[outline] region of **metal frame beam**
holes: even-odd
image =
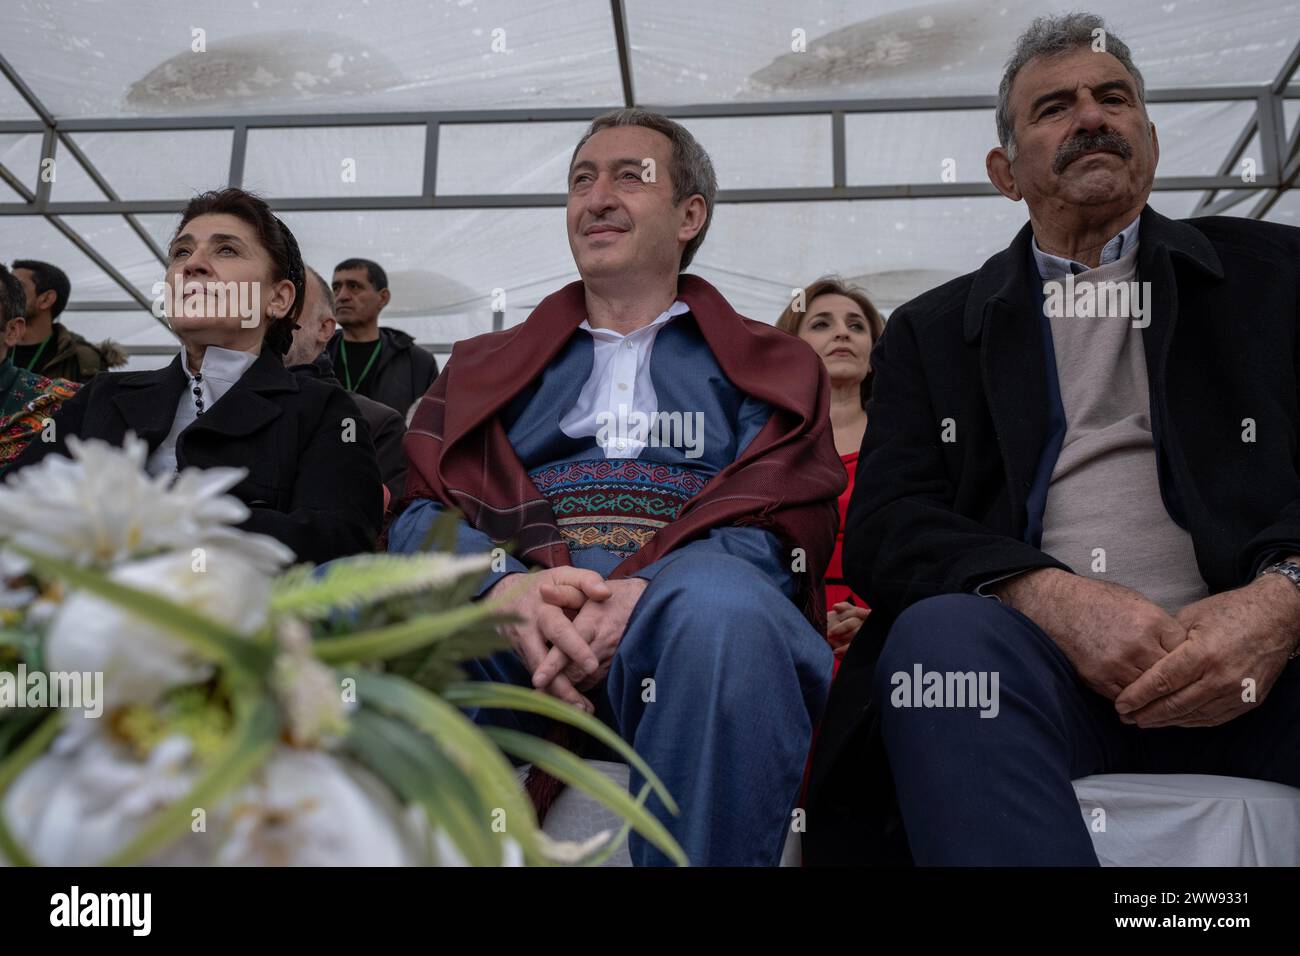
[[[563,193],[522,193],[518,194],[421,195],[338,197],[294,197],[270,200],[272,206],[279,212],[361,211],[467,209],[515,209],[565,206],[568,197]],[[815,187],[763,188],[719,190],[716,201],[721,204],[774,203],[917,198],[974,197],[998,194],[989,182],[921,183]],[[177,212],[179,200],[134,200],[92,201],[50,202],[41,207],[33,203],[0,203],[0,216],[44,215],[168,214]],[[1206,176],[1156,177],[1153,189],[1167,191],[1243,190],[1256,193],[1276,189],[1282,182],[1277,175],[1260,176],[1255,183],[1244,183],[1236,176]],[[843,175],[842,163],[838,163],[837,178]]]
[[[1289,86],[1300,65],[1300,42],[1296,42],[1266,93],[1262,93],[1259,100],[1260,138],[1266,172],[1271,161],[1277,175],[1276,188],[1264,194],[1248,214],[1249,218],[1260,219],[1266,215],[1286,191],[1295,186],[1298,169],[1294,160],[1300,147],[1300,121],[1294,135],[1287,138],[1283,102],[1288,93],[1294,94],[1296,88]]]
[[[625,8],[623,0],[611,0],[611,14],[619,65],[620,76],[625,107],[629,108],[635,105],[635,98],[631,59],[630,41]]]
[[[48,222],[93,262],[141,306],[152,314],[152,303],[82,236],[61,219],[59,214],[48,211],[51,179],[43,175],[46,160],[54,160],[60,136],[55,119],[4,57],[0,54],[0,73],[9,81],[32,110],[40,117],[43,126],[41,156],[36,191],[34,195],[21,181],[9,174],[5,175],[6,182],[25,199],[30,212],[43,216]],[[99,183],[104,179],[87,159],[84,164],[88,173]],[[131,215],[125,220],[140,235],[147,235]],[[158,254],[156,245],[149,239],[146,245]],[[118,196],[110,190],[105,193],[114,201]],[[71,150],[81,161],[80,150]]]
[[[431,121],[446,124],[586,122],[617,104],[606,104],[583,107],[342,113],[240,114],[179,117],[146,117],[73,118],[57,120],[57,128],[68,133],[166,131],[249,128],[283,128],[424,125]],[[638,104],[677,119],[755,117],[847,113],[916,112],[996,108],[995,95],[944,95],[940,96],[713,103],[709,104]],[[1256,100],[1265,93],[1282,97],[1300,97],[1300,86],[1276,92],[1270,84],[1152,89],[1146,91],[1147,103],[1175,103]],[[40,133],[46,124],[36,121],[0,121],[0,133]]]

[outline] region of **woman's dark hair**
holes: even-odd
[[[287,314],[272,321],[267,327],[263,344],[282,357],[288,352],[305,299],[306,271],[297,242],[291,231],[271,210],[263,198],[244,190],[234,187],[205,192],[191,199],[183,210],[173,241],[193,219],[205,215],[232,215],[254,228],[259,243],[268,254],[272,263],[272,277],[275,282],[286,279],[293,283],[295,291],[294,301]]]

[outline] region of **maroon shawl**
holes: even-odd
[[[829,382],[821,359],[805,344],[774,327],[740,316],[714,287],[694,275],[680,276],[677,294],[691,312],[723,373],[739,391],[768,403],[773,410],[769,420],[739,458],[724,468],[636,553],[623,560],[608,577],[625,577],[717,527],[749,525],[773,531],[788,549],[803,548],[801,571],[797,603],[820,633],[826,627],[823,581],[838,529],[837,497],[847,484],[844,468],[835,448],[829,417]],[[513,553],[523,562],[553,567],[572,563],[548,501],[533,484],[508,439],[498,414],[509,401],[542,373],[587,316],[583,284],[576,281],[544,299],[523,324],[458,343],[443,372],[419,402],[403,445],[410,463],[403,504],[425,497],[462,512],[466,521],[498,543],[514,542]]]

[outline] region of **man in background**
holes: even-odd
[[[48,263],[35,260],[15,260],[12,273],[21,284],[26,298],[25,330],[13,350],[12,361],[18,368],[52,379],[65,379],[83,384],[100,371],[124,365],[128,359],[125,352],[109,339],[95,345],[57,321],[67,304],[70,293],[70,281],[62,270]]]
[[[293,336],[293,343],[284,360],[285,367],[297,374],[307,375],[336,385],[340,384],[325,349],[336,332],[333,295],[327,283],[315,270],[309,268],[304,307]],[[406,476],[406,459],[402,448],[405,426],[402,416],[386,405],[354,392],[353,398],[367,423],[375,446],[382,481],[393,500],[401,496]]]
[[[349,392],[381,402],[405,416],[414,402],[425,393],[438,374],[437,362],[432,354],[416,345],[412,337],[403,331],[379,326],[379,314],[391,299],[387,276],[382,267],[369,259],[349,258],[338,264],[334,270],[332,288],[335,300],[334,316],[340,329],[328,346],[327,351],[340,380]]]
[[[13,348],[27,330],[25,314],[27,302],[23,284],[0,263],[0,475],[8,465],[42,429],[64,401],[74,395],[78,387],[76,383],[39,376],[17,367],[12,360]]]

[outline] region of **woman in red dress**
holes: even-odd
[[[836,277],[822,277],[796,296],[777,322],[777,327],[807,341],[823,359],[831,379],[831,417],[835,441],[848,476],[848,485],[839,498],[840,529],[826,579],[828,622],[827,639],[836,652],[836,667],[870,610],[864,601],[852,592],[843,578],[841,559],[844,521],[853,488],[859,450],[867,424],[866,404],[870,395],[872,376],[869,354],[883,332],[884,321],[864,291]]]

